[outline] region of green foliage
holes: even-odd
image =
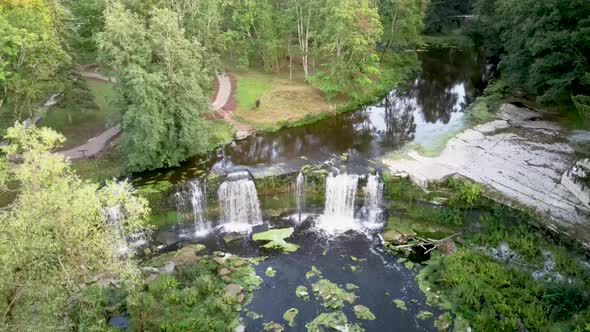
[[[168,9],[154,9],[145,17],[136,14],[115,2],[106,18],[105,31],[98,34],[98,43],[103,61],[114,69],[121,101],[124,107],[122,150],[126,152],[128,168],[131,172],[168,166],[175,166],[188,157],[206,151],[209,139],[209,127],[202,117],[210,108],[209,101],[206,96],[210,90],[210,82],[213,77],[213,68],[208,67],[203,47],[195,40],[187,39],[180,25],[178,14]]]
[[[406,48],[418,45],[421,41],[421,35],[424,28],[424,20],[429,1],[427,0],[380,0],[378,3],[380,17],[384,28],[384,34],[383,39],[389,41],[390,45],[396,48]]]
[[[238,298],[226,292],[226,285],[217,276],[217,266],[204,260],[197,264],[183,267],[176,276],[168,275],[162,275],[148,287],[147,291],[139,292],[130,295],[127,302],[134,330],[199,331],[226,331],[236,325],[238,315],[236,309],[239,305]]]
[[[549,285],[546,289],[542,299],[546,307],[546,310],[550,319],[557,321],[569,319],[573,314],[587,307],[590,301],[588,294],[585,290],[583,284],[563,282],[557,284]]]
[[[480,184],[475,182],[471,182],[459,180],[453,178],[448,179],[448,187],[451,189],[452,193],[447,202],[447,205],[454,208],[459,208],[468,209],[473,207],[476,202],[479,198],[481,194],[482,189]]]
[[[255,107],[256,101],[260,99],[264,93],[269,91],[272,85],[271,83],[272,77],[268,75],[253,73],[248,73],[248,75],[239,74],[235,74],[237,82],[236,92],[235,96],[238,106],[245,109],[251,109]]]
[[[585,118],[590,118],[590,96],[582,95],[578,95],[576,96],[572,96],[572,100],[574,104],[580,115],[581,116]]]
[[[468,320],[472,323],[473,329],[485,331],[495,329],[518,330],[519,320],[530,330],[540,330],[547,322],[542,301],[543,289],[542,285],[535,283],[531,276],[524,272],[507,268],[500,263],[494,261],[484,254],[468,249],[461,249],[452,256],[445,257],[442,268],[434,273],[431,277],[434,284],[448,290],[448,294],[458,306],[457,310]],[[498,320],[497,316],[502,316],[503,320]]]
[[[347,292],[336,284],[326,279],[321,279],[316,282],[312,284],[312,288],[315,293],[323,300],[323,304],[325,308],[332,309],[340,309],[345,306],[345,302],[352,304],[356,299],[356,295],[352,292]]]
[[[322,12],[324,18],[323,27],[319,37],[322,42],[323,55],[330,61],[322,65],[322,69],[309,80],[330,98],[343,94],[354,100],[358,100],[363,97],[363,92],[367,87],[372,85],[373,79],[379,75],[379,58],[374,52],[374,46],[382,34],[382,27],[377,9],[371,7],[368,0],[349,0],[343,1],[327,0]]]
[[[66,0],[65,4],[71,13],[71,25],[72,29],[70,39],[70,44],[82,63],[93,63],[96,59],[97,55],[96,34],[104,29],[104,17],[103,13],[105,9],[106,0]]]
[[[274,229],[264,232],[253,235],[252,239],[255,241],[267,241],[269,242],[262,246],[263,248],[272,249],[277,249],[281,250],[285,252],[294,252],[300,247],[298,246],[287,242],[283,239],[290,237],[294,230],[291,226],[290,228],[278,229]]]
[[[471,13],[471,8],[472,0],[443,0],[441,1],[431,1],[428,7],[424,21],[425,28],[425,32],[429,34],[446,32],[460,27],[462,19],[455,16],[468,15]]]
[[[590,67],[587,55],[590,49],[587,37],[590,31],[590,3],[584,0],[555,0],[541,1],[527,0],[516,3],[510,0],[477,0],[474,7],[479,17],[473,32],[475,39],[483,41],[493,55],[501,56],[500,64],[503,76],[512,88],[522,88],[542,102],[547,103],[569,102],[571,95],[589,95],[588,87],[583,85],[584,78]]]
[[[67,314],[67,305],[86,282],[100,277],[117,278],[124,284],[133,284],[137,272],[128,252],[122,252],[121,247],[125,245],[127,236],[143,231],[145,227],[144,220],[149,211],[144,200],[133,196],[131,184],[108,182],[101,188],[96,184],[80,180],[69,168],[69,164],[61,156],[51,153],[63,137],[48,128],[39,129],[18,124],[8,130],[7,136],[11,144],[1,148],[6,155],[2,162],[0,182],[4,189],[8,179],[19,182],[16,199],[0,214],[0,261],[2,265],[0,272],[0,308],[5,314],[0,321],[0,329],[13,330],[33,330],[58,329]],[[111,209],[118,209],[120,218],[120,225],[116,226],[109,221],[106,214]],[[89,318],[95,315],[89,312]]]
[[[59,2],[37,0],[39,1],[3,1],[0,8],[0,106],[5,105],[9,107],[14,119],[18,119],[22,113],[31,116],[35,114],[38,106],[49,94],[56,93],[63,88],[67,70],[71,62],[71,58],[64,49],[61,40],[60,23],[59,19],[63,11]]]

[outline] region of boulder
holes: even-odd
[[[175,268],[175,264],[173,262],[169,262],[159,269],[159,273],[162,274],[171,274],[174,272]]]
[[[225,267],[223,267],[219,269],[218,274],[220,276],[226,276],[231,274],[232,272],[232,271]]]
[[[144,279],[144,283],[148,285],[155,281],[156,279],[157,281],[158,275],[159,274],[151,274],[146,278]]]
[[[438,250],[445,255],[453,255],[457,250],[457,248],[453,240],[449,239],[440,243],[437,247]]]
[[[246,139],[250,134],[248,131],[242,130],[238,130],[235,134],[235,139],[239,141],[240,140]]]
[[[235,296],[236,296],[241,293],[243,289],[240,285],[233,283],[227,285],[226,290],[227,292]]]

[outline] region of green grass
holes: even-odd
[[[232,125],[227,122],[222,120],[209,121],[211,135],[209,143],[208,150],[213,150],[219,147],[229,143],[233,140],[234,136],[234,129]]]
[[[239,107],[247,110],[256,107],[256,101],[262,97],[264,93],[268,92],[272,86],[273,75],[252,71],[248,72],[236,73],[235,76],[237,80],[237,85],[235,97],[236,97],[236,101]]]
[[[116,147],[110,147],[97,159],[81,159],[72,162],[71,168],[83,179],[91,180],[97,182],[103,182],[114,178],[118,178],[126,175],[127,173],[125,165],[125,158]]]
[[[76,105],[63,107],[57,106],[49,109],[43,116],[39,123],[39,126],[49,127],[61,133],[66,137],[65,148],[76,146],[84,143],[89,139],[98,135],[106,129],[115,125],[121,121],[121,112],[113,105],[114,95],[114,90],[112,84],[98,81],[88,80],[87,84],[99,109],[78,108]]]

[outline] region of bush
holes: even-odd
[[[468,209],[473,207],[476,202],[479,198],[481,194],[482,189],[480,184],[450,178],[448,182],[448,187],[452,190],[452,194],[449,198],[447,205],[451,207],[458,208]]]
[[[581,284],[564,282],[559,284],[549,285],[546,289],[542,299],[547,309],[546,310],[551,319],[557,321],[561,321],[569,319],[573,314],[582,310],[588,307],[589,301],[588,295]]]

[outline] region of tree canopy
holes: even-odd
[[[180,23],[179,15],[168,9],[154,9],[145,16],[133,12],[120,3],[115,3],[106,18],[105,30],[98,34],[98,43],[102,59],[111,68],[116,79],[121,102],[124,111],[123,128],[123,149],[127,156],[129,170],[134,171],[177,165],[187,157],[204,152],[209,138],[207,125],[202,116],[209,111],[210,105],[207,96],[211,91],[210,86],[213,79],[213,69],[207,66],[206,55],[202,46],[196,39],[188,39]]]
[[[100,187],[96,184],[80,180],[69,168],[69,164],[61,156],[51,153],[64,137],[49,129],[30,127],[19,124],[8,130],[9,145],[2,148],[5,155],[1,160],[0,182],[3,191],[13,191],[16,195],[14,202],[0,211],[0,311],[4,314],[0,319],[0,329],[16,331],[67,330],[69,326],[65,313],[72,297],[87,283],[103,278],[131,282],[136,274],[130,252],[121,251],[128,236],[144,230],[144,220],[148,212],[145,200],[133,196],[133,190],[128,183],[109,182],[106,186]],[[113,210],[117,211],[117,221],[112,219]]]
[[[501,56],[500,64],[503,76],[511,86],[522,88],[541,102],[554,103],[568,101],[572,94],[589,94],[588,86],[584,84],[584,77],[590,70],[590,2],[583,0],[555,0],[541,1],[527,0],[516,2],[508,0],[485,1],[480,0],[475,3],[476,12],[479,16],[474,33],[476,39],[488,41],[484,45],[489,45],[492,52]]]

